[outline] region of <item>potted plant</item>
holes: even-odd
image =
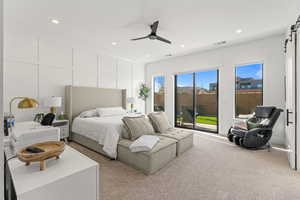
[[[145,101],[147,101],[145,100],[149,97],[151,89],[148,87],[147,86],[145,83],[142,83],[139,90],[139,98]]]

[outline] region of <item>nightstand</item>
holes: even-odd
[[[134,112],[134,114],[138,114],[143,115],[145,114],[141,112],[136,111],[138,112]]]
[[[62,140],[63,138],[66,143],[69,136],[69,120],[55,120],[52,124],[52,126],[60,128],[60,137]]]
[[[126,113],[129,114],[133,114],[140,115],[144,115],[144,113],[137,111],[132,111],[134,112],[129,111],[129,112]]]

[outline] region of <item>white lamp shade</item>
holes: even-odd
[[[61,107],[62,105],[62,97],[48,97],[47,99],[46,97],[43,101],[43,105],[46,107]]]
[[[134,104],[135,102],[135,98],[133,97],[129,97],[128,99],[127,97],[127,102],[130,104]]]

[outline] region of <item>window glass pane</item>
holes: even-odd
[[[263,64],[250,64],[252,65],[248,65],[238,66],[236,68],[236,87],[236,114],[237,118],[240,115],[253,113],[257,105],[262,105],[263,103]]]
[[[181,127],[189,128],[193,128],[193,118],[194,114],[193,103],[193,92],[194,88],[193,79],[193,73],[189,73],[185,74],[182,74],[176,75],[175,89],[176,99],[176,126]]]
[[[195,94],[195,106],[196,110],[195,117],[195,127],[196,129],[212,131],[217,133],[218,119],[218,70],[211,70],[209,71],[199,72],[195,73],[195,85],[196,89]]]
[[[165,109],[165,105],[164,101],[165,97],[165,78],[162,76],[156,76],[158,77],[154,77],[154,107],[154,111],[158,112],[159,111],[164,111]]]

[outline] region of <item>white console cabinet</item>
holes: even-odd
[[[47,161],[47,168],[41,172],[39,168],[39,163],[32,163],[31,165],[27,166],[16,158],[14,158],[8,161],[6,167],[10,176],[10,182],[13,184],[6,184],[11,185],[13,193],[9,199],[26,200],[96,200],[100,200],[99,187],[99,167],[97,163],[69,146],[65,146],[67,147],[58,160],[52,159]]]

